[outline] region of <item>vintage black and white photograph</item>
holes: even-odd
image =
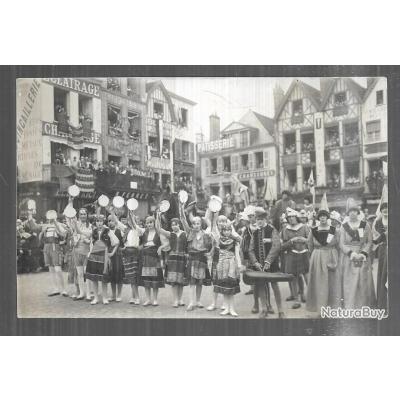
[[[16,83],[17,199],[16,239],[17,243],[17,313],[19,318],[137,318],[226,319],[371,318],[381,320],[389,315],[387,249],[388,211],[388,102],[386,77],[160,77],[19,78]]]

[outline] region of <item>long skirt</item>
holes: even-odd
[[[284,256],[284,264],[285,272],[293,275],[297,276],[301,274],[306,274],[309,270],[309,252],[299,253],[295,253],[289,250]]]
[[[213,269],[212,280],[215,293],[219,293],[227,295],[234,295],[240,292],[240,274],[237,263],[235,257],[234,253],[227,253],[220,251],[218,264]]]
[[[341,251],[339,264],[342,269],[343,278],[343,293],[344,307],[347,309],[359,309],[364,306],[375,307],[376,303],[376,298],[373,280],[371,264],[369,258],[359,266],[349,259],[351,258],[342,252]],[[358,251],[358,247],[353,250]]]
[[[321,307],[329,307],[336,308],[340,307],[341,295],[341,289],[340,274],[338,268],[338,253],[336,248],[328,247],[322,247],[320,248],[315,248],[311,254],[309,276],[307,291],[306,309],[311,312],[321,312]]]
[[[186,254],[181,252],[171,252],[168,256],[167,260],[167,264],[165,277],[166,279],[166,283],[173,286],[178,285],[184,286],[188,284],[188,280],[186,272],[187,258]]]
[[[129,284],[140,285],[140,274],[141,276],[139,265],[139,258],[140,256],[138,248],[129,247],[122,250],[123,278],[123,284]]]
[[[388,305],[388,292],[386,286],[388,277],[387,262],[387,247],[385,244],[381,244],[378,248],[378,263],[377,286],[377,305],[379,309],[387,309]]]
[[[188,270],[189,280],[190,285],[196,285],[211,286],[211,277],[210,272],[208,266],[207,257],[205,253],[201,252],[189,252],[189,257],[187,266]]]
[[[105,255],[106,251],[98,251],[100,252],[91,253],[87,261],[86,271],[85,274],[85,278],[92,281],[96,281],[107,282],[108,280],[108,275],[111,267],[110,264],[110,259],[106,264],[105,259]]]
[[[164,280],[163,272],[161,266],[160,260],[157,254],[157,248],[153,248],[142,249],[142,264],[141,281],[141,285],[147,288],[153,288],[153,289],[165,287]]]
[[[122,259],[121,251],[122,250],[118,249],[117,250],[113,257],[110,258],[110,268],[109,272],[106,277],[105,275],[105,280],[107,283],[118,284],[122,284],[124,276],[124,271]]]

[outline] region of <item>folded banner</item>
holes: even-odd
[[[94,192],[95,186],[94,180],[94,176],[92,171],[88,169],[85,169],[79,168],[76,174],[75,183],[79,188],[81,192]]]

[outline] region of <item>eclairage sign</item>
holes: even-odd
[[[96,84],[82,80],[73,78],[43,78],[42,80],[47,83],[65,88],[66,89],[76,91],[76,92],[95,97],[100,97],[100,86]]]
[[[219,151],[228,149],[233,148],[235,147],[235,143],[233,138],[228,138],[230,139],[222,139],[214,141],[202,143],[197,144],[197,151],[201,153],[205,153]]]

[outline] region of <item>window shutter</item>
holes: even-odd
[[[217,172],[219,173],[223,171],[223,161],[222,157],[218,157],[217,160]]]
[[[248,160],[249,170],[253,170],[254,168],[254,155],[253,153],[249,153],[248,156]]]
[[[269,153],[266,149],[263,153],[263,159],[264,167],[265,169],[269,169]]]
[[[206,176],[209,176],[210,174],[210,164],[209,159],[204,159],[205,172]]]
[[[182,147],[181,149],[182,142],[179,140],[175,140],[174,144],[175,144],[174,148],[175,154],[175,158],[179,160],[181,160],[182,156]]]
[[[189,160],[192,162],[194,162],[194,145],[193,143],[189,143]]]

